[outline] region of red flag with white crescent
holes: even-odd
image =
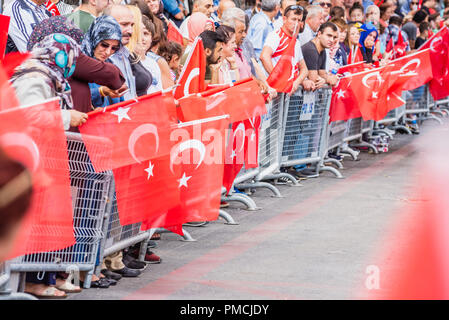
[[[168,40],[174,41],[178,43],[183,46],[183,37],[179,29],[174,23],[172,20],[168,20],[167,27],[168,25],[167,36]]]
[[[58,8],[57,8],[56,4],[55,4],[50,0],[48,0],[45,4],[46,8],[51,14],[53,16],[57,16],[61,15]]]
[[[175,106],[171,92],[167,93],[158,92],[135,99],[123,102],[90,112],[88,121],[79,128],[95,170],[99,172],[137,163],[139,164],[150,159],[166,155],[170,152],[170,133]],[[89,144],[92,136],[105,138],[111,146],[108,153],[97,152],[95,144]]]
[[[0,147],[12,158],[23,163],[30,172],[33,185],[33,193],[30,207],[22,223],[11,257],[34,253],[45,252],[62,249],[73,245],[75,241],[73,226],[73,214],[67,150],[67,142],[63,127],[63,125],[58,98],[32,106],[11,108],[0,112]]]
[[[444,79],[448,69],[449,69],[449,30],[446,26],[439,31],[430,38],[420,47],[419,51],[430,49],[430,58],[432,63],[432,67],[433,81],[437,81],[441,85],[443,85]]]
[[[170,167],[177,179],[181,202],[180,206],[170,210],[168,214],[172,214],[179,217],[183,217],[184,222],[213,221],[218,219],[223,178],[223,169],[225,149],[225,130],[228,126],[230,119],[226,116],[214,117],[216,118],[201,119],[200,121],[187,122],[178,125],[179,134],[177,136],[178,142],[173,148],[170,154]]]
[[[179,99],[185,96],[187,96],[193,93],[198,93],[204,91],[206,88],[205,80],[206,66],[206,57],[203,46],[201,38],[197,37],[194,42],[191,50],[184,65],[178,80],[177,86],[174,91],[174,98]]]

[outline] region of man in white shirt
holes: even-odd
[[[269,74],[271,73],[274,67],[285,52],[292,39],[298,32],[303,13],[303,9],[301,6],[291,5],[284,10],[283,22],[283,26],[278,30],[270,32],[267,37],[261,54],[260,59],[265,70]],[[300,43],[296,37],[294,61],[293,62],[294,79],[292,90],[291,92],[295,92],[301,84],[308,90],[313,89],[313,82],[305,79],[308,73],[307,67],[303,58]]]
[[[52,16],[45,6],[46,0],[14,0],[7,5],[3,13],[5,15],[10,17],[9,33],[8,46],[7,51],[13,51],[17,50],[21,52],[25,52],[27,48],[27,44],[30,36],[36,24],[47,18]]]
[[[280,16],[273,22],[274,28],[274,30],[277,30],[281,28],[283,24],[283,17],[285,9],[289,6],[296,5],[296,0],[281,0],[280,4],[281,8],[280,10],[281,16]]]
[[[304,31],[300,34],[300,38],[301,46],[313,39],[316,35],[320,26],[325,22],[325,14],[323,8],[318,5],[313,5],[305,7],[308,12],[305,24]]]

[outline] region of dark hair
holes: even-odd
[[[333,18],[344,18],[345,14],[345,12],[343,8],[338,6],[334,6],[336,7],[332,7],[330,11],[330,16]]]
[[[151,33],[152,37],[153,38],[155,34],[155,27],[154,25],[147,16],[143,15],[142,16],[142,21],[144,28],[145,28]]]
[[[332,31],[336,32],[338,31],[338,27],[333,23],[329,21],[321,25],[318,31],[318,32],[323,33],[326,28],[331,28],[332,30]]]
[[[423,22],[419,25],[419,29],[420,33],[422,33],[428,30],[429,28],[429,23],[424,21],[425,22]]]
[[[228,43],[232,36],[232,34],[235,34],[235,29],[229,26],[224,25],[220,25],[216,30],[217,33],[225,40],[224,43]]]
[[[391,7],[391,5],[389,4],[383,3],[379,6],[380,16],[380,17],[384,16],[382,15],[386,13],[387,9]]]
[[[25,167],[20,163],[12,159],[0,149],[0,192],[2,192],[2,204],[0,207],[0,238],[4,237],[13,226],[21,220],[27,211],[31,202],[32,192],[33,193],[31,176]],[[5,201],[5,196],[8,196],[9,201]]]
[[[417,23],[419,24],[425,20],[427,16],[427,13],[423,10],[418,10],[414,15],[412,20]]]
[[[161,56],[168,62],[170,62],[173,57],[173,56],[177,55],[179,57],[183,56],[182,55],[182,46],[178,43],[174,41],[169,40],[159,47],[158,50],[157,54]]]
[[[435,13],[430,15],[429,16],[428,21],[431,22],[429,21],[433,21],[437,19],[440,15],[439,13]]]
[[[350,16],[352,12],[356,10],[361,10],[363,15],[364,11],[364,9],[362,5],[361,5],[357,2],[355,2],[351,8],[349,10],[349,14]]]
[[[296,5],[291,5],[287,7],[286,7],[284,11],[284,16],[288,16],[287,15],[290,11],[297,15],[302,15],[304,10],[304,8],[300,6]]]
[[[394,16],[391,16],[388,23],[393,25],[399,26],[399,27],[401,26],[403,22],[403,18],[397,15],[392,15]]]
[[[213,51],[214,49],[215,51],[216,44],[217,42],[221,42],[225,43],[225,41],[221,35],[220,35],[216,32],[208,30],[205,30],[199,35],[202,40],[203,46],[205,50],[207,48]]]

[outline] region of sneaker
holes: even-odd
[[[148,244],[148,248],[156,248],[157,246],[157,242],[153,240],[149,240]]]
[[[154,253],[148,250],[145,256],[144,261],[150,264],[157,264],[161,263],[162,259]]]
[[[338,160],[339,161],[343,160],[343,157],[335,153],[328,153],[328,157],[334,159]]]
[[[141,273],[141,271],[136,269],[131,269],[125,266],[124,268],[117,270],[113,270],[113,272],[117,273],[123,276],[124,277],[138,277]]]
[[[131,268],[129,269],[144,270],[146,267],[146,263],[141,261],[136,260],[132,255],[128,254],[126,254],[123,258],[122,260],[126,267]]]

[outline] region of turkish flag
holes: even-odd
[[[19,103],[15,95],[15,91],[13,87],[11,85],[9,81],[9,78],[5,71],[5,70],[2,64],[0,62],[0,111],[2,111],[8,109],[18,107]]]
[[[411,76],[408,81],[403,84],[403,90],[412,90],[417,88],[423,85],[428,82],[433,78],[432,71],[432,65],[430,55],[430,48],[425,50],[421,50],[397,59],[393,60],[388,64],[394,66],[393,71],[400,71],[401,74],[407,74]]]
[[[253,117],[262,115],[266,113],[265,101],[256,82],[252,79],[248,78],[235,83],[228,85],[224,88],[221,87],[204,92],[198,95],[193,95],[179,99],[180,109],[179,115],[182,122],[218,116],[226,114],[230,115],[230,122],[234,122],[244,120]]]
[[[218,219],[223,178],[223,169],[225,149],[225,131],[229,123],[226,116],[216,118],[202,119],[198,121],[183,123],[178,126],[178,130],[182,129],[178,135],[179,141],[171,151],[171,166],[179,168],[180,174],[176,176],[180,193],[181,204],[177,207],[169,211],[168,215],[172,214],[179,217],[183,217],[184,222],[207,221],[213,221]]]
[[[169,209],[176,207],[180,204],[180,194],[176,177],[173,173],[170,164],[170,156],[166,155],[161,157],[126,166],[113,170],[115,183],[116,196],[119,215],[121,225],[126,225],[139,222],[146,222],[147,229],[175,225],[181,223],[178,216],[167,214]]]
[[[46,8],[51,14],[53,16],[59,16],[60,14],[59,10],[55,4],[50,0],[48,0],[45,4]]]
[[[6,47],[8,35],[9,25],[10,21],[10,17],[0,14],[0,61],[4,58]]]
[[[267,80],[268,85],[273,88],[278,92],[290,93],[292,89],[293,83],[295,79],[295,60],[295,54],[296,36],[293,36],[284,52],[268,77]]]
[[[113,169],[136,163],[141,163],[147,160],[165,155],[170,152],[170,134],[172,122],[175,106],[171,93],[157,92],[149,95],[142,96],[135,100],[130,100],[90,112],[88,121],[83,125],[79,127],[81,133],[93,165],[97,172]],[[90,143],[90,136],[106,138],[111,146],[108,153],[97,152],[95,145]]]
[[[193,44],[193,48],[189,54],[185,63],[182,70],[178,80],[177,86],[174,91],[174,98],[179,99],[190,94],[204,91],[206,88],[205,80],[206,64],[206,56],[204,52],[204,49],[201,38],[197,37]]]
[[[261,115],[256,115],[243,121],[245,128],[246,135],[245,136],[245,168],[247,169],[254,168],[258,168],[259,139],[259,135],[261,127],[262,122]]]
[[[183,42],[183,37],[180,31],[173,21],[169,19],[167,25],[168,26],[167,35],[168,40],[174,41],[178,43],[182,46],[184,45]]]
[[[59,103],[59,99],[54,99],[34,106],[11,108],[0,112],[0,146],[10,157],[23,163],[28,169],[31,174],[33,186],[33,192],[31,205],[21,225],[11,258],[22,255],[57,250],[72,246],[75,242],[73,223],[73,216],[66,137],[64,132]]]
[[[393,37],[390,37],[390,39],[386,47],[385,52],[389,53],[390,52],[392,51],[394,46]]]
[[[0,63],[3,67],[4,71],[6,74],[9,79],[14,73],[15,69],[15,68],[19,66],[21,64],[26,60],[31,57],[31,53],[29,52],[12,52],[5,55],[3,59],[0,59]]]
[[[430,49],[430,57],[432,64],[432,72],[434,80],[432,81],[438,81],[440,85],[443,85],[443,81],[446,73],[449,68],[449,31],[447,27],[443,27],[440,31],[433,35],[433,37],[429,38],[427,42],[422,45],[419,50],[422,51],[426,49]]]
[[[402,57],[406,55],[407,42],[404,41],[401,30],[398,34],[398,39],[396,43],[393,48],[393,56],[394,58],[398,58]]]
[[[361,113],[360,111],[358,102],[352,89],[351,84],[353,80],[351,75],[344,77],[340,78],[338,85],[332,88],[332,94],[330,107],[329,114],[329,122],[332,122],[341,120],[345,121],[351,119],[361,117]]]

